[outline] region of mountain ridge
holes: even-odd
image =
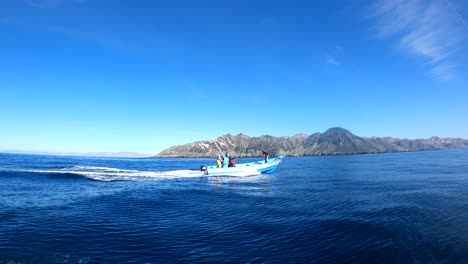
[[[230,155],[237,157],[254,157],[261,156],[261,150],[265,149],[272,156],[282,155],[291,156],[341,155],[376,153],[403,152],[447,149],[460,148],[468,148],[468,140],[457,138],[443,138],[434,136],[426,139],[402,139],[390,137],[360,137],[343,128],[337,127],[333,127],[322,133],[317,132],[310,135],[302,134],[297,134],[293,136],[277,137],[269,135],[265,135],[257,137],[250,137],[241,133],[237,135],[226,134],[211,140],[198,141],[182,145],[174,146],[165,149],[152,157],[211,157],[216,156],[220,152],[229,152]]]

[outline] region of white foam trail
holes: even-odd
[[[67,173],[80,175],[89,179],[100,181],[128,181],[147,180],[170,179],[180,178],[201,177],[205,175],[204,172],[196,170],[184,170],[162,171],[151,171],[129,170],[107,167],[85,166],[74,166],[72,167],[55,170],[35,170],[31,172],[62,174]]]
[[[15,169],[7,169],[4,171],[32,172],[37,173],[64,174],[72,174],[79,175],[92,180],[101,181],[131,181],[154,180],[162,180],[184,178],[211,177],[249,178],[251,176],[255,177],[261,174],[257,172],[252,172],[238,173],[234,175],[213,176],[207,175],[203,172],[198,170],[183,170],[161,171],[151,171],[131,170],[108,167],[88,166],[74,166],[60,169],[35,169],[31,170]]]

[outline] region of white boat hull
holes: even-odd
[[[281,163],[283,156],[278,157],[269,159],[266,164],[264,160],[255,162],[246,163],[238,164],[234,167],[225,167],[219,168],[215,166],[206,166],[206,174],[210,176],[248,176],[273,173],[273,172],[277,167],[279,163]]]

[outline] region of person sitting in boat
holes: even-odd
[[[265,163],[267,163],[269,158],[269,153],[263,150],[262,151],[262,155],[263,155],[265,159]]]
[[[228,167],[229,157],[228,153],[226,153],[223,159],[223,167]]]
[[[222,166],[222,161],[221,154],[218,154],[217,160],[216,161],[218,169],[219,168],[223,167]]]
[[[233,157],[229,157],[229,161],[228,164],[229,162],[228,166],[231,167],[235,167],[235,161]]]

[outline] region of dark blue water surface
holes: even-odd
[[[369,155],[285,158],[274,174],[246,177],[208,177],[200,175],[197,170],[201,164],[215,164],[215,159],[134,159],[67,157],[9,154],[0,154],[0,263],[349,263],[468,263],[468,150],[438,151]],[[238,163],[253,159],[236,159]]]

